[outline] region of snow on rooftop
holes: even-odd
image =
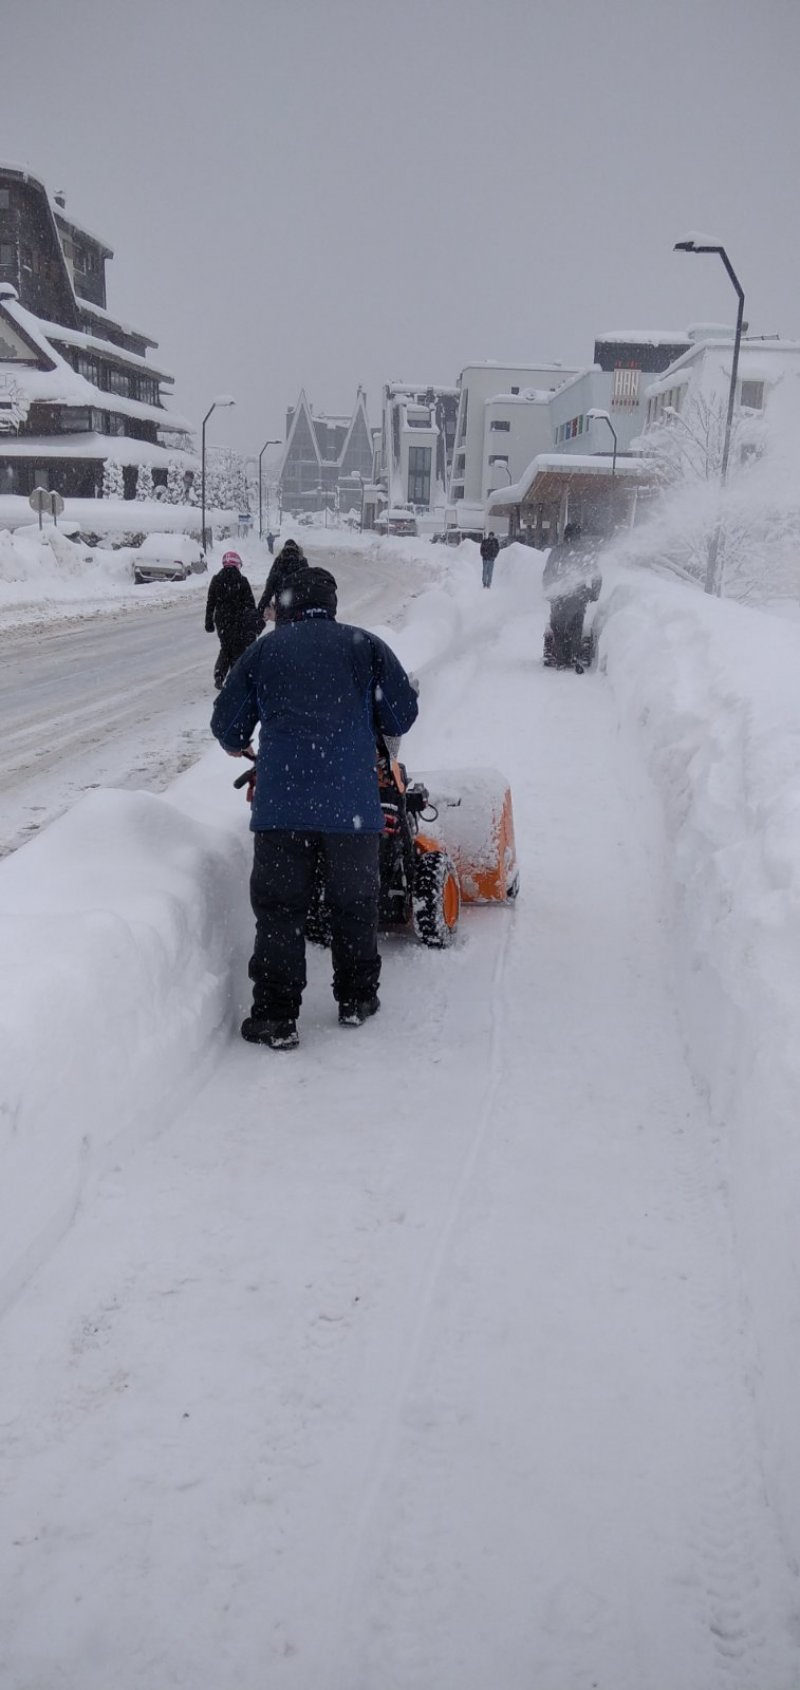
[[[636,330],[618,330],[602,332],[595,337],[597,342],[605,342],[644,345],[663,345],[686,344],[690,338],[687,330],[649,330],[640,329]]]

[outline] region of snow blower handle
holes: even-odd
[[[235,791],[247,787],[247,796],[248,802],[252,803],[256,777],[255,763],[256,759],[254,751],[249,746],[242,751],[241,756],[249,759],[252,766],[234,780],[233,785]]]

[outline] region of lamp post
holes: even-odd
[[[201,542],[203,550],[206,551],[206,524],[205,520],[206,504],[206,425],[211,415],[216,408],[229,407],[235,405],[235,400],[229,395],[218,395],[212,403],[202,422],[201,441]]]
[[[673,250],[692,253],[715,253],[720,256],[738,299],[737,315],[720,477],[720,490],[726,486],[731,434],[743,324],[745,295],[723,245],[694,234],[676,243]],[[707,593],[720,594],[722,585],[721,570],[718,577],[717,563],[721,534],[721,508],[709,546],[705,589]]]
[[[616,462],[618,439],[612,420],[608,411],[600,408],[590,408],[586,414],[589,420],[602,420],[607,424],[613,437],[611,504],[612,532],[616,516],[616,497],[615,488]]]
[[[283,443],[278,439],[266,440],[258,456],[258,487],[259,509],[259,540],[263,539],[263,520],[262,513],[263,509],[262,494],[262,462],[264,453],[269,446]]]

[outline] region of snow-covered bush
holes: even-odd
[[[124,478],[122,465],[119,461],[110,458],[105,460],[103,467],[102,492],[102,497],[106,499],[124,499]]]
[[[135,498],[140,501],[153,499],[153,476],[150,464],[141,464],[138,468]]]
[[[185,502],[185,485],[184,470],[175,458],[169,460],[167,475],[166,492],[167,502],[174,504],[181,504]]]

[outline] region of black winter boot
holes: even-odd
[[[348,1000],[340,1002],[338,1014],[339,1024],[343,1026],[360,1026],[364,1021],[377,1013],[380,1007],[380,1001],[376,993],[360,1000]]]
[[[241,1036],[248,1042],[266,1045],[270,1048],[279,1050],[296,1048],[300,1042],[295,1020],[290,1019],[272,1020],[250,1015],[241,1023]]]

